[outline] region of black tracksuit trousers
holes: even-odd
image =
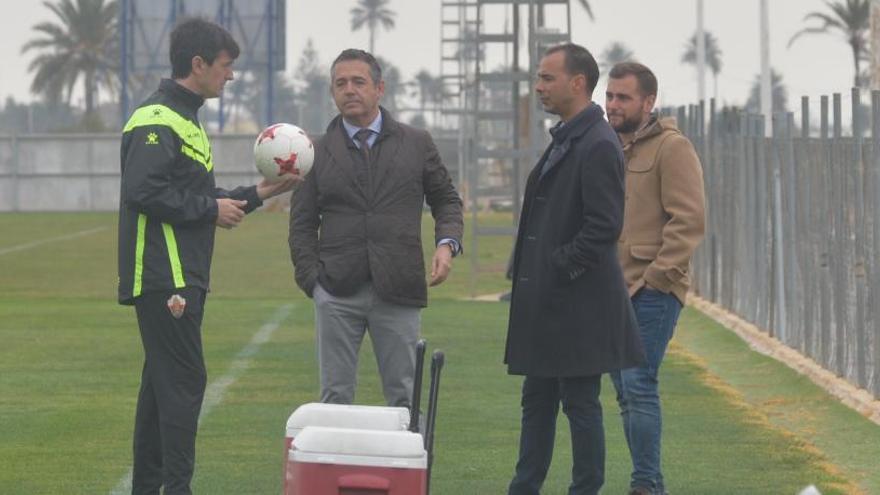
[[[134,457],[132,487],[132,495],[158,495],[163,485],[165,495],[191,494],[190,483],[194,468],[196,431],[206,384],[206,376],[200,331],[206,294],[201,288],[187,287],[179,290],[147,293],[134,300],[145,357],[136,413],[133,444]],[[184,312],[178,319],[173,316],[168,306],[169,297],[179,293],[186,301]]]

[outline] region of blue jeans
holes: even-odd
[[[601,376],[555,378],[526,376],[522,391],[522,421],[519,458],[515,475],[509,487],[508,495],[538,495],[551,463],[554,446],[557,417],[560,401],[570,423],[573,464],[569,495],[596,495],[604,482],[605,445],[601,404],[599,400],[601,385]]]
[[[617,392],[617,400],[620,407],[624,430],[630,453],[633,467],[630,486],[646,488],[657,494],[663,494],[665,489],[661,469],[661,409],[658,388],[658,372],[668,344],[673,334],[682,307],[676,296],[646,288],[639,291],[632,299],[634,310],[639,323],[641,340],[646,354],[646,364],[642,366],[613,372],[611,377]]]

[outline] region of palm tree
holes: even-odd
[[[29,65],[29,72],[35,72],[31,87],[31,92],[45,95],[51,101],[57,101],[63,98],[69,103],[74,88],[82,76],[83,82],[86,116],[91,115],[95,108],[96,96],[100,87],[114,89],[117,47],[117,2],[113,0],[58,0],[55,4],[45,0],[44,5],[56,15],[59,22],[42,22],[32,27],[41,35],[24,44],[21,49],[22,53],[34,50],[40,51]]]
[[[475,61],[479,58],[481,61],[485,60],[485,44],[477,44],[478,29],[471,24],[467,24],[464,29],[462,38],[463,42],[456,51],[453,56],[462,60],[467,63]]]
[[[787,105],[788,91],[781,74],[771,67],[771,99],[772,103],[771,108],[773,113],[782,112],[787,110]],[[750,89],[749,97],[745,106],[746,110],[753,113],[760,113],[761,109],[761,74],[757,74],[754,79]]]
[[[588,15],[591,20],[595,20],[594,15],[591,9],[591,7],[588,0],[579,0],[579,4],[584,8]]]
[[[851,48],[854,66],[854,85],[858,86],[861,73],[860,62],[866,59],[870,49],[868,36],[869,28],[869,17],[871,0],[846,0],[833,2],[825,1],[826,6],[831,10],[830,14],[822,12],[811,12],[804,16],[804,21],[816,19],[821,25],[804,28],[793,35],[788,44],[789,48],[802,34],[836,34],[842,37]]]
[[[717,99],[717,89],[718,75],[722,68],[722,52],[718,43],[717,39],[711,32],[705,31],[704,38],[706,63],[712,72],[713,76],[713,95]],[[694,65],[697,65],[697,33],[691,36],[686,44],[684,53],[681,59],[682,62]]]
[[[599,58],[602,60],[601,66],[603,71],[607,71],[608,70],[618,63],[629,61],[634,61],[634,53],[627,46],[620,42],[615,41],[608,45]]]
[[[297,100],[301,127],[310,133],[322,133],[335,113],[330,99],[330,79],[329,72],[320,63],[318,53],[314,46],[313,40],[308,38],[296,70],[295,93]]]
[[[416,88],[416,94],[418,95],[420,104],[420,110],[422,114],[426,114],[427,107],[427,103],[439,104],[442,99],[442,80],[438,77],[434,77],[428,70],[423,69],[414,75],[413,81],[410,84]]]
[[[387,7],[391,0],[358,0],[358,5],[350,10],[351,16],[351,30],[356,31],[366,26],[369,31],[369,51],[374,54],[374,43],[377,30],[380,24],[384,29],[389,30],[395,27],[395,23],[394,18],[396,14]]]
[[[267,125],[273,123],[266,120],[268,103],[266,94],[267,82],[267,75],[265,71],[258,70],[254,71],[242,72],[233,83],[240,85],[242,90],[239,99],[244,111],[248,113],[253,121]],[[273,98],[271,102],[274,120],[278,122],[286,122],[297,123],[301,119],[296,91],[290,77],[282,72],[273,72]],[[329,88],[323,93],[328,96]]]
[[[381,57],[377,57],[377,61],[382,69],[382,77],[385,87],[384,96],[381,103],[393,114],[396,114],[398,110],[398,99],[405,94],[406,89],[400,71],[394,64]]]

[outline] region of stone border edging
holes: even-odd
[[[859,388],[821,366],[810,358],[789,347],[733,313],[716,304],[689,293],[687,303],[736,334],[753,350],[781,362],[812,381],[827,392],[836,397],[844,404],[880,426],[880,400],[874,399],[868,391]]]

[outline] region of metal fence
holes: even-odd
[[[695,289],[703,297],[725,307],[831,371],[880,398],[880,259],[880,151],[880,91],[871,93],[870,111],[860,104],[860,91],[853,89],[848,99],[851,106],[851,135],[843,136],[843,98],[838,94],[820,99],[818,134],[811,131],[809,98],[802,98],[799,125],[795,123],[794,113],[779,113],[772,118],[772,137],[765,137],[764,117],[727,109],[717,110],[714,104],[678,108],[679,127],[690,137],[701,156],[704,169],[708,213],[706,239],[694,257]]]

